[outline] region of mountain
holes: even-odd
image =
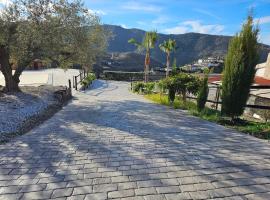
[[[161,43],[165,40],[170,38],[176,40],[178,48],[172,55],[172,58],[176,58],[177,62],[177,65],[182,65],[190,63],[204,57],[213,56],[225,56],[227,52],[229,42],[231,38],[230,36],[213,35],[196,33],[188,33],[184,34],[172,34],[168,35],[164,34],[158,34],[158,40],[157,44]],[[119,26],[111,25],[104,25],[104,28],[112,33],[112,38],[109,42],[108,47],[108,53],[117,52],[121,53],[130,52],[136,52],[136,47],[128,42],[129,38],[134,38],[138,41],[142,41],[145,31],[138,29],[126,29]],[[164,53],[158,48],[158,45],[151,51],[151,57],[157,61],[166,64],[166,57]],[[260,62],[265,62],[267,56],[270,51],[270,46],[262,44],[260,44]]]

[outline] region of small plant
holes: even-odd
[[[151,94],[153,91],[155,87],[155,82],[149,82],[145,83],[144,93],[149,94]]]
[[[84,79],[83,80],[81,83],[84,89],[87,88],[91,83],[92,85],[92,80],[93,82],[96,78],[95,74],[94,73],[90,73],[86,76],[88,77],[84,77],[86,78]]]
[[[143,82],[134,82],[132,88],[133,92],[134,92],[138,93],[143,92],[143,91],[145,87],[145,83]]]
[[[209,91],[208,82],[208,76],[209,70],[205,72],[205,75],[202,81],[202,85],[200,86],[197,98],[197,108],[198,112],[201,112],[205,107],[205,105],[207,101]]]

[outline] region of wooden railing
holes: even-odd
[[[78,85],[86,78],[87,74],[85,70],[81,70],[79,74],[77,76],[73,76],[73,88],[75,88],[75,90],[78,90]]]

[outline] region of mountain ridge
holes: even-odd
[[[177,34],[168,34],[158,33],[158,39],[157,44],[155,48],[151,50],[151,57],[165,65],[166,59],[165,55],[158,47],[157,45],[170,38],[175,39],[177,44],[178,48],[172,55],[172,59],[176,58],[177,65],[182,65],[191,63],[201,58],[211,56],[220,56],[224,57],[226,55],[230,39],[232,38],[232,36],[216,35],[197,33],[189,32],[191,33]],[[138,41],[142,41],[143,38],[146,31],[136,28],[126,29],[122,27],[117,25],[112,25],[106,24],[102,26],[113,34],[112,39],[110,39],[108,43],[108,47],[107,51],[110,53],[117,52],[117,53],[136,52],[136,47],[128,42],[129,38],[134,38]],[[267,58],[267,56],[270,51],[270,46],[265,44],[260,44],[260,62],[264,62]]]

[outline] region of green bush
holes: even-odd
[[[86,76],[88,77],[84,77],[86,78],[84,79],[83,80],[81,83],[84,88],[88,87],[92,82],[93,81],[97,78],[96,77],[94,73],[90,73]]]
[[[175,94],[177,93],[181,94],[183,102],[186,103],[186,97],[187,93],[193,94],[196,95],[198,91],[200,84],[200,80],[198,77],[188,74],[184,73],[180,73],[171,77],[166,78],[160,81],[159,81],[158,85],[161,91],[163,92],[166,90],[167,90],[169,95],[168,96],[170,102],[173,102],[175,98]]]
[[[143,91],[145,86],[145,83],[143,82],[133,82],[132,84],[132,88],[133,92],[137,92],[138,93]]]
[[[155,87],[155,82],[149,82],[145,83],[145,85],[144,90],[145,88],[144,93],[149,94],[153,93],[153,91]]]
[[[208,74],[205,74],[205,76],[202,82],[202,84],[199,89],[199,91],[197,97],[197,109],[200,113],[205,107],[205,105],[207,101],[209,91],[208,82]]]
[[[153,93],[154,87],[155,89],[155,84],[157,83],[153,82],[149,82],[145,83],[145,82],[140,81],[138,82],[133,82],[132,85],[132,91],[134,92],[141,93],[141,92],[145,94],[149,94]]]

